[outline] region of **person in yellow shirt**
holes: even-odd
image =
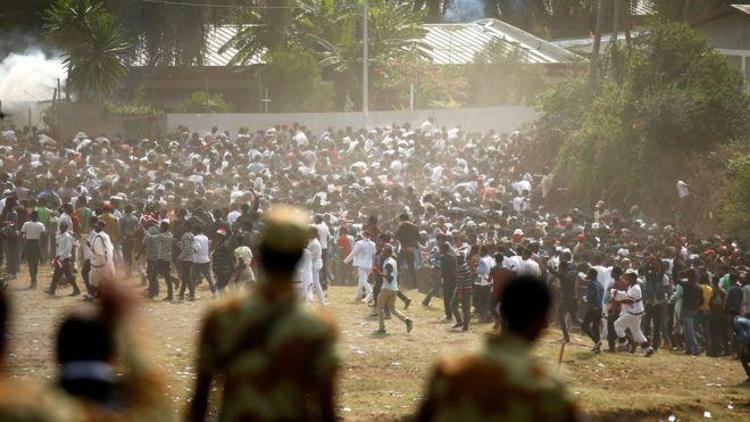
[[[711,348],[710,305],[711,300],[713,293],[713,288],[709,285],[708,274],[701,278],[700,285],[702,296],[702,303],[698,310],[698,322],[702,336],[704,340],[704,349],[708,352]]]

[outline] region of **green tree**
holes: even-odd
[[[121,26],[112,15],[107,12],[98,0],[57,0],[45,13],[45,22],[46,36],[56,45],[64,51],[64,58],[68,71],[67,85],[83,97],[94,97],[99,98],[117,88],[120,82],[127,74],[127,69],[123,63],[129,51],[129,42]]]
[[[305,11],[301,2],[296,0],[281,0],[262,6],[243,9],[236,13],[233,19],[238,26],[238,32],[218,50],[222,53],[231,48],[238,51],[232,59],[229,64],[248,64],[263,56],[266,52],[290,47],[295,41],[296,31],[295,23],[301,18]]]
[[[720,226],[726,233],[730,233],[734,236],[746,241],[750,241],[750,155],[739,155],[730,161],[728,167],[728,184],[726,194],[719,214]]]
[[[228,113],[232,111],[231,106],[226,102],[221,94],[216,94],[203,91],[196,91],[191,94],[176,104],[173,108],[174,111],[180,113]]]
[[[618,205],[628,206],[637,203],[656,215],[667,216],[675,201],[674,183],[677,179],[690,177],[689,157],[703,153],[742,135],[747,128],[748,98],[744,92],[741,76],[703,37],[684,24],[672,23],[656,23],[648,36],[637,42],[632,49],[623,52],[622,74],[618,75],[611,66],[603,66],[603,81],[600,87],[579,90],[558,89],[558,95],[547,96],[542,104],[542,129],[550,136],[555,128],[554,120],[562,117],[557,134],[563,142],[556,159],[556,173],[570,190],[572,200],[585,204],[602,198]],[[576,120],[571,112],[581,116]]]
[[[362,2],[353,3],[347,0],[284,0],[282,8],[262,8],[245,10],[237,16],[237,21],[245,24],[235,37],[225,44],[221,51],[233,48],[239,50],[231,62],[238,63],[247,63],[265,54],[273,54],[279,50],[303,49],[314,53],[323,67],[323,78],[334,82],[337,105],[342,106],[347,93],[352,95],[355,102],[359,104],[362,82],[363,39],[362,34]],[[370,0],[368,14],[368,65],[371,73],[372,103],[378,104],[379,87],[386,83],[383,79],[389,76],[388,66],[408,51],[415,51],[423,30],[421,26],[423,14],[413,11],[411,4],[386,0]]]
[[[274,112],[321,112],[330,111],[332,107],[333,93],[331,83],[323,80],[321,68],[314,54],[299,47],[275,51],[267,55],[267,64],[262,70],[264,86],[268,88],[271,100],[270,109]]]
[[[469,103],[474,106],[517,105],[527,105],[536,103],[536,97],[546,89],[546,71],[538,65],[528,63],[528,59],[524,51],[503,41],[493,41],[474,57],[474,62],[468,66],[467,73],[469,97]]]
[[[356,103],[360,103],[362,90],[363,42],[361,23],[363,11],[352,8],[349,13],[341,15],[336,12],[338,1],[328,0],[309,0],[309,4],[317,4],[308,13],[310,22],[315,22],[300,32],[306,34],[301,42],[315,51],[320,58],[321,63],[330,73],[335,84],[337,103],[341,103],[348,92]],[[375,107],[383,107],[388,102],[379,96],[382,88],[389,84],[388,78],[392,76],[392,65],[405,55],[419,55],[417,47],[424,33],[421,22],[423,18],[422,13],[415,13],[408,3],[400,3],[387,0],[371,0],[369,4],[368,17],[368,66],[370,73],[370,98]]]
[[[204,2],[207,7],[196,7],[196,0],[171,0],[167,2],[150,2],[127,0],[103,0],[106,8],[123,24],[132,40],[131,53],[146,58],[145,66],[180,66],[201,65],[204,59],[206,39],[211,24],[227,23],[234,9],[230,7],[211,7],[211,2]],[[245,1],[239,0],[222,0],[222,6],[241,5]]]

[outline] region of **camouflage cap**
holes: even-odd
[[[306,247],[310,238],[310,232],[309,228],[312,221],[311,214],[303,209],[287,205],[280,204],[272,206],[270,210],[264,216],[265,224],[261,239],[261,244],[263,247],[281,252],[292,253],[300,251]]]

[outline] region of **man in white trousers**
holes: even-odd
[[[322,247],[318,235],[318,230],[316,226],[312,224],[311,229],[311,239],[306,249],[310,252],[310,258],[312,265],[312,292],[317,296],[318,300],[323,306],[327,306],[328,302],[325,296],[320,280],[321,271],[323,267]]]
[[[365,301],[368,302],[372,300],[372,288],[368,282],[368,277],[372,269],[376,253],[376,246],[374,242],[369,239],[369,235],[365,230],[360,233],[360,238],[355,244],[350,253],[343,261],[347,264],[352,263],[358,269],[358,285],[355,294],[354,301],[359,302],[362,296],[363,289],[365,293]]]
[[[293,280],[298,290],[299,296],[302,302],[306,304],[310,302],[310,287],[313,282],[313,266],[311,254],[308,243],[308,247],[303,250],[303,254],[297,264],[295,274]]]
[[[614,324],[615,331],[618,338],[618,343],[625,343],[626,329],[630,329],[631,334],[636,344],[640,344],[644,350],[646,357],[653,355],[654,351],[641,329],[641,322],[644,312],[644,306],[642,300],[642,293],[640,285],[638,282],[638,275],[636,271],[632,269],[628,269],[625,273],[625,277],[628,283],[627,291],[612,289],[611,296],[616,301],[620,302],[623,308],[620,315]],[[630,352],[634,352],[635,348],[633,347]]]

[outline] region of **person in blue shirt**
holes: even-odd
[[[582,325],[582,331],[591,338],[594,343],[593,352],[597,354],[601,352],[600,329],[600,323],[602,318],[603,288],[597,281],[598,271],[592,268],[588,272],[586,278],[586,292],[585,297],[586,307],[586,311]]]

